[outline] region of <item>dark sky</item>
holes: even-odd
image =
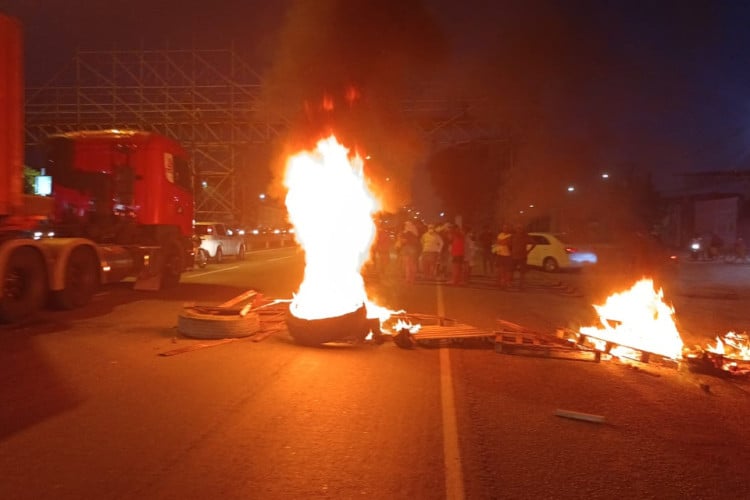
[[[306,99],[322,89],[351,81],[377,95],[398,98],[405,80],[416,77],[444,82],[449,95],[475,95],[489,98],[487,111],[507,124],[522,145],[521,159],[532,169],[586,173],[600,170],[634,169],[653,172],[657,178],[680,171],[749,168],[750,130],[747,123],[748,93],[750,88],[749,39],[750,1],[608,1],[288,0],[159,0],[0,0],[0,9],[20,17],[26,30],[27,78],[41,82],[72,57],[74,48],[104,49],[159,45],[225,47],[230,43],[277,84],[291,78],[311,82],[307,89],[296,88],[294,98]],[[321,65],[299,64],[302,57],[323,59]],[[367,119],[381,119],[389,112],[381,109]]]

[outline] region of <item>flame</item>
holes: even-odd
[[[286,200],[290,220],[295,228],[295,235],[305,252],[305,268],[303,280],[292,301],[291,310],[295,316],[306,319],[317,319],[339,316],[354,311],[364,304],[368,305],[368,316],[382,318],[387,314],[385,308],[378,309],[368,301],[361,272],[362,267],[368,256],[375,232],[373,215],[377,208],[376,200],[366,187],[362,159],[357,155],[350,157],[349,150],[340,144],[333,135],[319,141],[314,151],[304,151],[290,157],[287,162],[284,183],[288,190]]]
[[[582,327],[579,331],[582,335],[603,341],[613,343],[620,347],[634,349],[656,354],[673,359],[678,359],[682,357],[683,343],[674,321],[674,309],[663,302],[663,290],[656,291],[652,279],[642,279],[634,284],[629,290],[611,295],[603,305],[594,305],[601,323],[601,327]]]
[[[414,324],[409,321],[405,321],[400,318],[393,327],[393,331],[398,332],[405,330],[412,334],[417,333],[421,328],[421,324]]]
[[[717,336],[715,345],[708,343],[705,349],[706,351],[722,355],[735,360],[750,361],[750,338],[746,332],[741,334],[731,331],[722,336]]]
[[[705,349],[707,352],[711,352],[717,354],[724,355],[725,353],[724,345],[720,337],[716,336],[716,345],[713,345],[710,343],[707,344]]]

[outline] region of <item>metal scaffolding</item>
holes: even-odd
[[[133,128],[154,131],[179,140],[191,156],[196,174],[203,184],[196,195],[196,219],[238,221],[268,181],[253,170],[260,153],[275,138],[288,130],[289,124],[285,117],[263,115],[262,78],[232,49],[164,49],[77,51],[72,62],[44,86],[26,88],[26,146],[38,145],[48,134],[79,130],[94,130],[114,128]],[[507,133],[495,124],[481,123],[467,115],[467,109],[482,104],[476,101],[449,102],[424,88],[402,105],[403,110],[421,131],[434,149],[474,140],[507,141]]]

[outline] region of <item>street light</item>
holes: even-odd
[[[575,191],[575,187],[571,185],[567,187],[567,191],[569,192],[573,192]]]
[[[602,173],[601,175],[602,179],[607,179],[609,178],[609,174],[607,173]]]

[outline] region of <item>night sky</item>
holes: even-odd
[[[505,123],[522,146],[519,158],[531,171],[562,172],[569,176],[623,170],[651,172],[660,184],[679,171],[748,169],[750,132],[745,114],[750,86],[749,41],[750,1],[524,1],[370,0],[270,1],[236,0],[197,1],[87,0],[0,0],[0,9],[17,16],[24,22],[28,81],[35,84],[44,82],[71,58],[76,47],[98,49],[164,46],[226,47],[230,43],[274,84],[279,101],[314,99],[318,93],[342,91],[350,83],[380,97],[381,109],[366,115],[367,120],[382,119],[405,93],[406,80],[420,79],[444,82],[446,97],[470,94],[489,98],[488,110]],[[305,80],[307,87],[283,88],[288,82]],[[407,153],[394,146],[408,160]]]

